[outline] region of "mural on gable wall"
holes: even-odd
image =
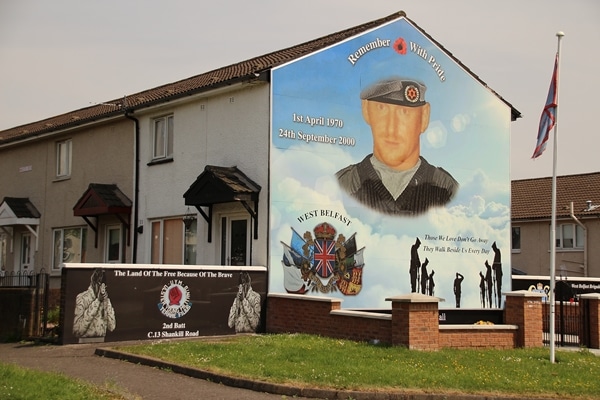
[[[444,298],[440,308],[503,308],[502,292],[510,290],[510,192],[509,159],[510,108],[405,19],[401,19],[275,69],[272,74],[272,141],[270,161],[271,181],[270,292],[342,297],[344,308],[390,308],[387,297],[416,292]]]

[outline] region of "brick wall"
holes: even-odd
[[[497,328],[494,326],[455,326],[451,325],[449,326],[440,326],[439,341],[441,348],[469,349],[487,348],[506,349],[511,349],[516,347],[517,327],[509,327]]]
[[[542,346],[541,297],[530,297],[526,294],[514,292],[515,296],[507,296],[507,306],[505,313],[512,323],[507,325],[445,325],[440,327],[438,321],[438,299],[420,294],[413,294],[385,299],[392,302],[392,314],[342,310],[340,299],[300,295],[270,294],[267,301],[267,309],[266,332],[271,333],[305,333],[361,341],[376,341],[421,350],[437,350],[441,348],[498,348],[531,347]],[[525,325],[518,325],[517,321]]]
[[[506,296],[504,323],[519,326],[515,344],[516,347],[538,347],[543,346],[543,329],[542,306],[542,297],[540,294],[524,290],[512,292]]]
[[[587,309],[589,321],[589,347],[597,349],[600,348],[600,294],[594,293],[586,294],[580,296],[580,301],[587,302]]]
[[[417,293],[411,293],[413,294],[397,296],[385,299],[392,302],[392,344],[404,346],[411,349],[430,350],[435,350],[439,349],[438,299],[434,297],[424,295]]]
[[[341,310],[341,300],[337,299],[298,295],[270,295],[267,302],[267,333],[305,333],[337,338],[349,339],[360,341],[377,341],[385,343],[391,343],[391,315]]]

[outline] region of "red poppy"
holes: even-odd
[[[395,42],[394,44],[394,48],[396,52],[402,55],[405,55],[407,50],[407,48],[405,40],[403,38],[398,38]]]

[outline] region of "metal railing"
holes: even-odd
[[[46,275],[43,271],[38,273],[32,270],[30,271],[21,271],[11,272],[13,271],[4,272],[0,277],[0,287],[37,287],[39,279],[44,280]]]
[[[30,315],[25,309],[21,314],[25,319],[28,314],[31,318],[30,327],[28,330],[32,336],[40,337],[46,335],[48,318],[49,290],[49,274],[42,270],[38,272],[33,271],[15,272],[4,272],[0,277],[0,288],[19,288],[24,289],[31,294],[26,296],[31,300],[32,311]],[[23,299],[24,293],[15,293],[14,295]]]

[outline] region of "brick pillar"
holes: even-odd
[[[581,318],[588,318],[589,326],[589,343],[589,348],[600,349],[600,294],[598,293],[580,294],[580,308]],[[587,306],[583,307],[583,302],[587,302]],[[584,315],[587,310],[588,316]],[[585,335],[585,331],[581,333]]]
[[[439,303],[442,299],[417,293],[413,293],[408,295],[401,295],[385,299],[392,302],[392,345],[398,345],[408,347],[409,349],[426,350],[439,350]]]
[[[506,304],[504,312],[504,320],[506,324],[519,326],[515,345],[518,347],[539,347],[543,346],[543,329],[542,306],[542,299],[545,294],[521,290],[506,293]]]

